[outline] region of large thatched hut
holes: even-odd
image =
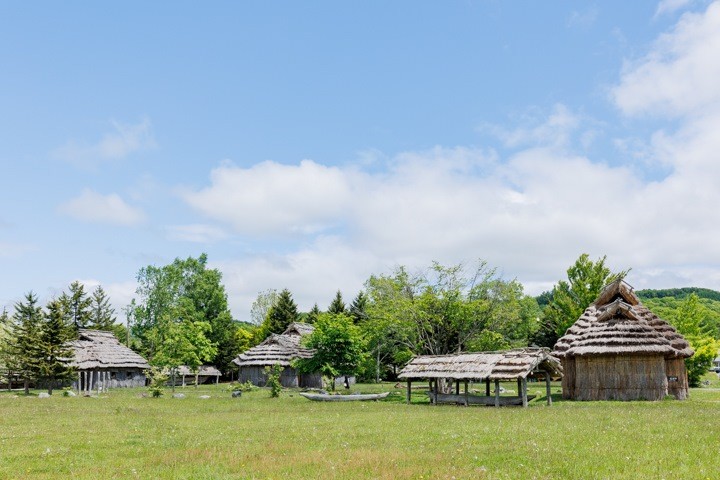
[[[679,399],[686,399],[688,394],[688,382],[684,359],[694,354],[687,341],[670,325],[644,307],[630,285],[620,279],[605,287],[595,302],[589,306],[577,321],[555,345],[554,354],[561,359],[564,371],[563,384],[563,398],[585,400],[659,400],[670,394]]]
[[[74,359],[71,363],[78,370],[78,379],[73,383],[73,387],[81,392],[119,387],[131,387],[144,386],[146,379],[144,371],[150,367],[147,361],[141,356],[119,342],[112,332],[86,329],[80,329],[78,339],[71,343],[74,353]]]
[[[239,366],[239,381],[243,383],[247,381],[259,386],[265,386],[267,379],[265,368],[277,364],[283,367],[280,380],[281,384],[285,387],[295,387],[322,388],[322,378],[320,374],[299,374],[292,366],[293,360],[304,358],[311,358],[315,351],[302,347],[300,343],[303,336],[312,333],[313,329],[312,325],[297,322],[292,324],[281,334],[272,334],[258,345],[244,352],[234,359],[233,363]]]
[[[550,383],[551,378],[561,376],[562,372],[559,360],[553,357],[548,349],[540,348],[523,348],[505,351],[471,353],[431,356],[416,356],[400,371],[399,378],[407,381],[407,402],[410,403],[411,385],[412,380],[428,380],[430,385],[429,394],[431,403],[453,403],[467,405],[474,404],[499,406],[504,405],[528,405],[527,385],[528,379],[545,379],[547,403],[551,405]],[[499,383],[501,381],[517,381],[517,395],[510,397],[500,395],[501,391]],[[469,394],[468,384],[472,381],[485,382],[485,396]],[[455,393],[441,392],[437,381],[449,379],[455,383]],[[490,382],[494,382],[495,394],[491,397]],[[464,393],[460,392],[460,383],[464,383]]]

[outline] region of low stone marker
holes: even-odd
[[[180,399],[185,398],[185,394],[181,393],[176,393],[172,395],[173,398],[177,398]]]
[[[242,396],[242,391],[238,390],[232,392],[232,398],[238,398]]]
[[[38,394],[38,398],[50,398],[51,395],[46,392],[42,392]]]

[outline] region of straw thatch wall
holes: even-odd
[[[582,400],[634,400],[639,399],[658,400],[669,394],[679,399],[687,398],[688,386],[684,360],[694,353],[685,339],[670,325],[644,307],[630,285],[620,280],[606,286],[597,299],[555,344],[554,354],[561,358],[565,375],[563,379],[563,398]]]

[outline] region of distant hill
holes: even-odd
[[[672,297],[678,299],[683,299],[693,293],[694,293],[700,298],[720,301],[720,292],[711,289],[692,287],[685,287],[683,288],[661,289],[651,289],[639,290],[635,292],[642,300],[658,298]]]

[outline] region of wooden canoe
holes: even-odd
[[[314,393],[299,392],[300,395],[310,400],[317,401],[342,402],[353,401],[365,401],[382,399],[388,396],[390,392],[386,392],[377,394],[357,394],[337,395]]]

